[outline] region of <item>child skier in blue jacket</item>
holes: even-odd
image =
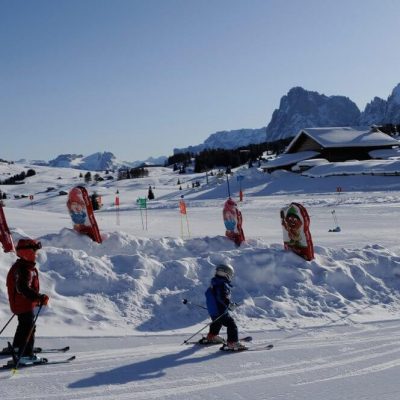
[[[232,266],[223,264],[219,264],[216,268],[215,275],[211,280],[210,286],[205,293],[206,297],[206,302],[208,311],[213,322],[210,325],[209,333],[205,339],[205,343],[219,343],[223,344],[222,350],[231,350],[238,351],[247,349],[238,339],[238,329],[234,319],[230,312],[236,308],[236,303],[231,303],[231,281],[234,274],[234,270]],[[227,328],[227,343],[218,335],[223,325]]]

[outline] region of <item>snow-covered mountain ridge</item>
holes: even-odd
[[[96,171],[117,170],[121,168],[133,168],[145,165],[163,165],[166,158],[164,156],[156,158],[151,157],[143,161],[137,161],[131,162],[118,160],[114,154],[110,152],[97,152],[88,156],[84,156],[79,154],[63,154],[47,162],[45,161],[31,161],[24,159],[18,161],[19,164],[31,163],[32,165],[47,166],[59,168],[73,168],[83,170]]]
[[[186,152],[198,153],[206,149],[215,149],[220,148],[229,150],[230,149],[234,149],[251,144],[257,144],[265,141],[265,127],[258,129],[242,129],[227,131],[222,131],[211,134],[202,144],[181,149],[174,149],[174,154]]]

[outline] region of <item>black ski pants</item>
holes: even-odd
[[[213,321],[210,326],[210,334],[217,335],[218,335],[223,325],[227,328],[227,341],[230,342],[237,342],[238,340],[238,329],[236,324],[235,321],[232,316],[226,313],[226,314],[221,317],[217,319],[219,317],[213,317],[212,319]]]
[[[35,331],[34,320],[35,316],[33,311],[23,313],[18,315],[18,325],[15,334],[13,342],[13,347],[18,349],[18,356],[32,356],[33,352],[35,337]],[[21,354],[24,348],[25,347],[24,354]]]

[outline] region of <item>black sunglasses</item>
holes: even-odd
[[[34,244],[30,244],[23,246],[17,246],[17,250],[21,250],[28,249],[36,251],[42,248],[41,242],[38,242]]]

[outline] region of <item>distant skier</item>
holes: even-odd
[[[35,338],[35,328],[34,321],[35,315],[33,310],[38,305],[46,306],[50,297],[40,293],[38,269],[36,267],[36,253],[41,247],[41,242],[30,239],[20,239],[17,244],[16,251],[18,258],[9,271],[7,277],[7,284],[9,303],[12,312],[18,316],[18,324],[12,345],[18,357],[21,357],[21,364],[26,356],[31,360],[38,360],[33,351]]]
[[[228,350],[239,351],[248,349],[238,339],[238,329],[234,319],[230,312],[237,307],[236,303],[231,302],[231,281],[234,274],[234,270],[232,266],[227,264],[220,264],[216,266],[215,275],[211,280],[210,286],[205,293],[207,308],[213,323],[211,323],[208,335],[204,339],[204,343],[219,343],[223,344],[222,350]],[[223,325],[227,328],[227,342],[226,345],[224,339],[218,335]]]
[[[148,193],[148,198],[149,200],[153,200],[155,198],[154,193],[151,186],[149,186]]]

